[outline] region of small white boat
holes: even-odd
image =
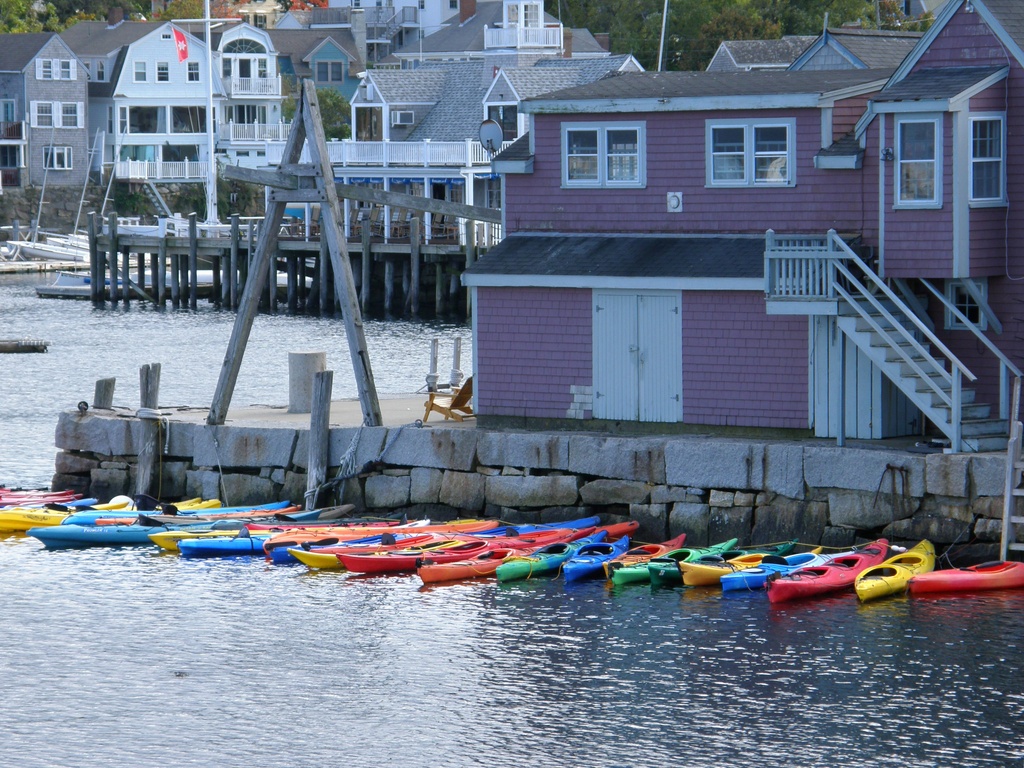
[[[24,260],[37,260],[82,263],[88,263],[89,257],[88,237],[78,234],[63,235],[55,234],[46,234],[42,240],[32,241],[20,241],[14,244],[17,251],[17,258]]]

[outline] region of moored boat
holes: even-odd
[[[757,566],[741,570],[721,576],[720,583],[723,591],[746,590],[762,590],[768,577],[774,573],[788,573],[802,567],[826,563],[838,555],[824,555],[813,552],[804,552],[781,557],[771,556],[765,556]],[[842,553],[842,555],[851,554],[853,549]]]
[[[708,547],[697,548],[685,547],[673,550],[660,557],[653,558],[646,564],[651,584],[656,587],[669,586],[677,586],[682,584],[682,574],[679,568],[678,563],[684,560],[693,560],[705,555],[717,555],[734,547],[738,543],[738,538],[732,538]]]
[[[908,588],[911,595],[947,592],[968,592],[1001,589],[1017,589],[1024,588],[1024,563],[1015,561],[993,561],[969,567],[934,571],[915,575],[909,581]]]
[[[678,566],[682,575],[683,584],[687,586],[719,586],[723,575],[759,565],[765,557],[773,556],[780,557],[789,553],[797,544],[796,539],[775,545],[728,551],[715,555],[707,555],[691,560],[679,561]]]
[[[362,553],[348,553],[340,552],[335,555],[345,568],[353,573],[374,574],[400,573],[414,571],[425,556],[425,549],[396,549],[382,552]],[[500,540],[488,541],[484,540],[454,541],[441,543],[430,551],[430,557],[437,562],[463,560],[483,552],[501,547]]]
[[[772,604],[816,597],[851,588],[857,576],[867,568],[881,563],[889,556],[889,545],[887,540],[883,538],[858,548],[854,553],[834,558],[828,563],[803,567],[786,574],[775,574],[768,579],[766,585],[769,599]]]
[[[500,565],[510,558],[527,556],[540,547],[530,548],[509,548],[505,547],[487,551],[468,559],[449,562],[437,562],[428,554],[416,571],[424,584],[434,584],[474,578],[481,578],[493,576]]]
[[[899,593],[906,591],[909,582],[914,576],[932,571],[935,565],[936,555],[934,547],[929,540],[923,540],[909,550],[897,553],[882,563],[867,569],[857,576],[854,587],[859,599],[865,601]]]
[[[590,543],[583,546],[562,565],[562,574],[566,582],[571,582],[597,576],[602,574],[604,564],[610,560],[626,552],[629,547],[629,537],[625,536],[613,541],[606,541]]]
[[[621,555],[603,564],[606,577],[611,578],[614,584],[622,584],[634,582],[649,582],[649,573],[646,568],[647,562],[651,559],[665,554],[670,551],[682,547],[685,542],[686,534],[684,533],[659,544],[643,544],[632,547]],[[619,571],[629,570],[618,578]]]
[[[495,573],[499,581],[503,582],[526,579],[538,576],[546,576],[558,573],[563,564],[585,544],[604,540],[607,534],[604,530],[576,541],[552,544],[541,548],[526,556],[515,556],[505,559],[497,568]]]

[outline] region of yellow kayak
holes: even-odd
[[[868,568],[858,575],[854,584],[855,590],[860,600],[865,601],[906,591],[910,579],[916,575],[934,570],[936,556],[934,546],[927,540],[923,540],[911,549],[893,556],[878,565]]]
[[[688,586],[712,586],[720,584],[723,575],[760,565],[766,553],[752,553],[737,556],[728,560],[722,560],[715,562],[707,561],[679,562],[679,568],[682,573],[683,583]]]
[[[13,507],[0,510],[0,532],[27,531],[29,528],[60,525],[69,515],[84,510],[71,507],[64,509],[52,509],[45,507]],[[111,511],[123,510],[131,506],[131,500],[91,505],[88,510]]]
[[[335,569],[340,570],[344,568],[341,562],[334,553],[322,553],[303,549],[296,547],[287,550],[290,554],[302,563],[313,569]]]
[[[239,523],[238,528],[196,531],[197,530],[169,530],[156,532],[149,534],[149,539],[162,549],[176,552],[180,551],[178,544],[181,540],[199,538],[228,537],[236,535],[238,531],[245,527],[245,523]],[[187,518],[183,521],[187,522]]]

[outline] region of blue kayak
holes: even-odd
[[[603,541],[607,534],[603,531],[570,543],[558,543],[545,546],[526,556],[514,556],[505,559],[495,572],[497,579],[502,582],[525,579],[556,574],[565,562],[587,544]]]
[[[217,557],[250,556],[254,555],[265,556],[263,545],[270,534],[264,535],[241,535],[221,537],[183,539],[178,542],[178,548],[182,557]]]
[[[584,545],[562,565],[562,572],[566,582],[580,580],[604,574],[604,563],[626,552],[629,547],[629,537],[625,536],[613,542],[597,542]]]
[[[126,509],[124,510],[85,510],[71,514],[60,524],[65,525],[93,525],[100,519],[123,518],[134,518],[142,514],[161,514],[156,510],[143,511]],[[291,507],[291,502],[285,501],[261,505],[177,510],[176,515],[185,518],[191,515],[213,515],[251,511],[270,511]],[[297,520],[304,519],[288,515],[289,519]]]
[[[814,553],[806,552],[781,557],[769,556],[762,560],[758,566],[739,570],[732,573],[724,574],[721,578],[722,591],[747,590],[760,590],[764,588],[767,578],[774,573],[784,574],[789,573],[799,568],[823,562],[830,558]]]
[[[186,529],[210,529],[210,523],[201,523],[190,525],[146,525],[134,524],[100,525],[60,525],[30,528],[26,534],[40,540],[47,549],[81,548],[99,546],[113,547],[124,546],[143,546],[152,544],[149,535],[160,531]]]

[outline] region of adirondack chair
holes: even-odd
[[[466,418],[475,416],[472,409],[473,377],[469,376],[461,388],[450,393],[432,392],[428,394],[428,399],[425,404],[426,408],[423,422],[427,421],[432,410],[442,414],[446,420],[451,419],[458,421],[462,421]]]

